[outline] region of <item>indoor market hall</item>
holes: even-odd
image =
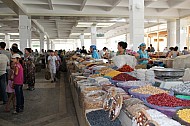
[[[0,0],[0,126],[190,126],[190,0]]]

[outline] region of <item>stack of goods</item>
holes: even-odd
[[[137,69],[136,71],[135,69],[136,75],[136,77],[142,81],[143,81],[147,80],[144,78],[146,78],[145,74],[147,70],[145,69]]]
[[[151,109],[147,109],[149,110],[142,110],[141,113],[140,111],[136,117],[136,121],[139,126],[148,126],[152,125],[157,126],[180,126],[182,125],[178,122],[174,120],[169,118],[165,115],[160,112],[156,111],[158,110]]]
[[[183,85],[179,85],[172,88],[170,89],[172,90],[177,94],[179,94],[190,95],[190,84],[181,84]]]
[[[155,77],[154,70],[150,69],[146,71],[145,76],[145,80],[152,83],[153,85],[155,82]]]
[[[112,78],[112,80],[117,81],[137,81],[138,79],[130,75],[123,73],[121,73],[117,75]]]
[[[161,93],[163,94],[159,94],[153,95],[148,97],[146,101],[145,100],[146,105],[150,107],[158,110],[170,117],[174,116],[175,113],[177,109],[178,109],[184,106],[190,106],[190,101],[186,100],[179,99],[173,96],[167,95],[169,94]]]
[[[149,82],[139,81],[125,81],[127,82],[123,82],[117,83],[117,86],[122,88],[123,89],[124,89],[127,93],[130,88],[134,88],[141,87],[146,85],[150,85],[150,83]]]
[[[118,69],[118,71],[123,72],[131,72],[135,70],[128,65],[124,65],[123,67]]]
[[[135,117],[136,114],[143,109],[145,109],[145,110],[149,108],[145,106],[142,101],[136,98],[128,98],[130,99],[124,100],[124,102],[123,109],[127,111],[132,117]]]
[[[85,96],[84,105],[84,109],[94,109],[103,108],[103,102],[105,98],[106,94],[106,92],[101,90],[96,90],[98,91],[92,91],[86,94]]]
[[[102,89],[102,87],[98,86],[82,86],[79,92],[79,104],[82,108],[84,104],[84,100],[87,93],[94,91],[98,91]]]
[[[178,110],[176,114],[177,117],[175,118],[182,124],[188,126],[190,125],[190,108],[183,108],[179,110]]]
[[[108,116],[109,114],[108,110],[107,112],[103,110],[98,110],[96,111],[92,111],[86,114],[86,116],[90,126],[121,126],[121,123],[118,118],[113,121],[110,120]]]
[[[114,70],[113,70],[110,72],[105,74],[106,77],[111,77],[111,78],[115,76],[116,76],[121,73],[121,72]]]
[[[164,90],[150,85],[145,85],[147,86],[144,86],[132,89],[129,90],[129,94],[130,94],[137,98],[142,99],[149,97],[151,95],[160,94],[161,93],[165,93],[169,94],[169,92]]]

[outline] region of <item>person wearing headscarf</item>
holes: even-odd
[[[91,45],[90,48],[90,50],[92,54],[92,58],[96,59],[100,59],[100,57],[96,49],[96,46],[95,45]]]
[[[35,71],[34,58],[31,54],[32,51],[31,48],[25,48],[24,61],[23,60],[24,74],[24,84],[28,84],[28,86],[27,90],[33,91],[34,90],[35,80]]]
[[[139,54],[138,60],[138,64],[147,65],[150,57],[149,56],[147,51],[146,50],[146,44],[145,43],[141,43],[139,47],[139,51],[136,52]]]

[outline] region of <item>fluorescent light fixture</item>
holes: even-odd
[[[5,33],[0,33],[0,35],[5,35]]]
[[[81,33],[71,33],[71,36],[77,36],[81,35]],[[91,33],[84,33],[84,35],[89,36],[87,35],[91,35]]]
[[[19,33],[7,33],[11,35],[19,36]]]
[[[109,21],[116,22],[127,22],[127,20],[123,18],[119,19],[113,19]]]
[[[116,23],[97,23],[97,27],[109,27],[115,24]]]

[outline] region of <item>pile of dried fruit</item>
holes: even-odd
[[[179,118],[188,123],[190,123],[190,109],[181,109],[183,110],[179,110],[177,113],[177,114],[179,117]]]
[[[168,91],[163,90],[159,88],[149,85],[145,85],[147,86],[144,86],[134,89],[131,90],[131,92],[143,94],[153,95],[163,93],[168,93]]]
[[[147,98],[148,103],[159,106],[173,107],[186,106],[190,106],[190,101],[186,100],[179,99],[173,96],[171,96],[165,93],[161,93],[161,94],[152,95]]]
[[[118,69],[118,71],[123,72],[131,72],[135,70],[128,65],[124,65],[122,68]]]
[[[113,77],[112,80],[121,81],[137,81],[138,79],[130,75],[123,73],[122,73],[118,74],[118,75]]]

